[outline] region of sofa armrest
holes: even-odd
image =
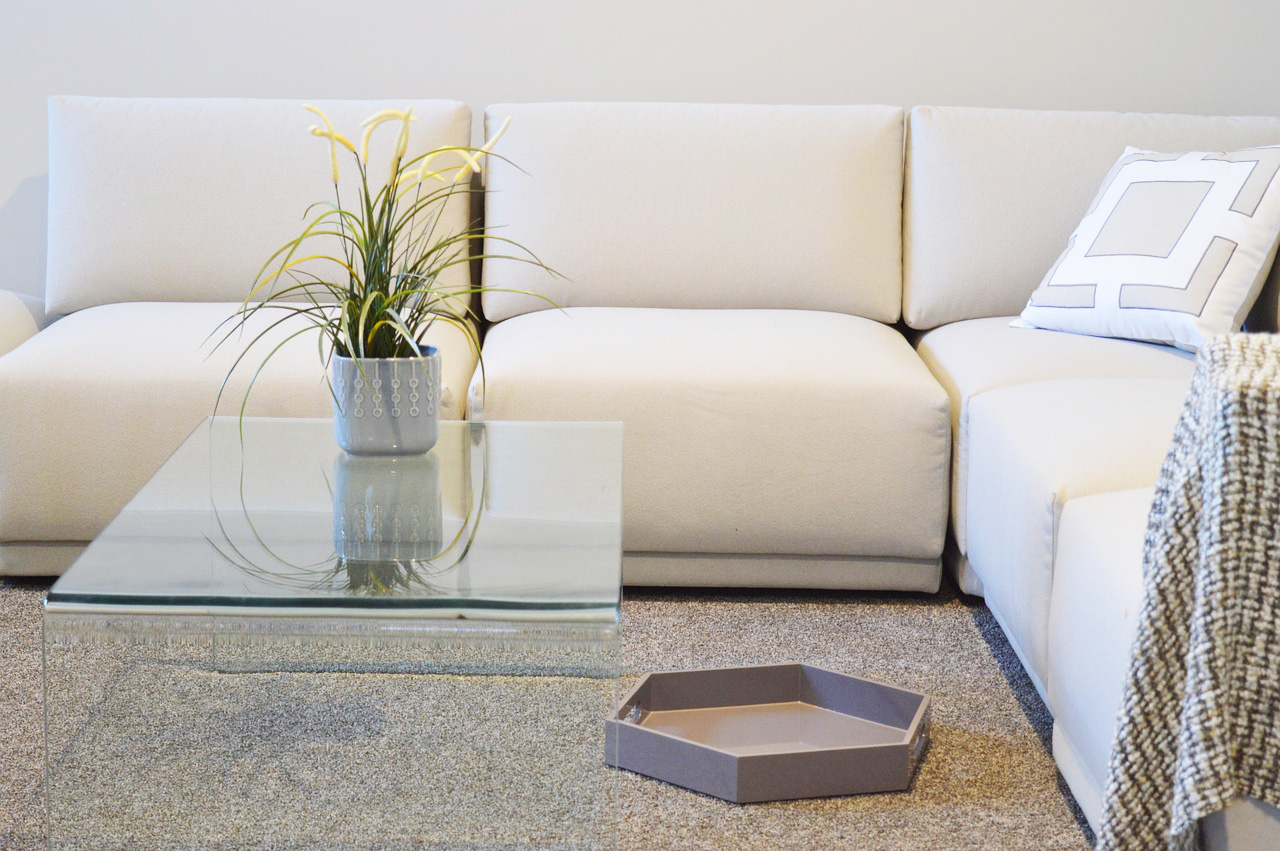
[[[44,321],[43,303],[39,299],[6,290],[0,290],[0,355],[7,353],[37,333]]]

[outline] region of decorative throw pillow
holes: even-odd
[[[1032,295],[1017,324],[1094,335],[1166,343],[1195,352],[1208,335],[1238,330],[1261,288],[1275,256],[1280,228],[1280,145],[1232,152],[1153,153],[1129,147],[1115,164],[1060,257]]]

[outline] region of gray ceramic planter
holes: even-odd
[[[356,455],[410,455],[427,453],[437,442],[441,380],[440,355],[436,347],[424,347],[424,358],[357,359],[334,356],[332,360],[331,379],[335,397],[335,433],[338,444],[344,451]]]

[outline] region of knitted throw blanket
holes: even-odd
[[[1145,595],[1110,766],[1098,847],[1106,849],[1194,848],[1198,835],[1198,820],[1247,795],[1280,806],[1280,336],[1235,334],[1212,338],[1200,351],[1194,380],[1160,476],[1146,534],[1144,560]]]

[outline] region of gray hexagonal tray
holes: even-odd
[[[922,694],[804,664],[777,665],[650,673],[628,694],[613,717],[606,720],[606,763],[737,803],[741,803],[904,790],[909,787],[917,765],[927,746],[930,699]]]

